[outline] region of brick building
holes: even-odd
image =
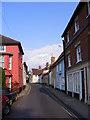
[[[17,41],[10,38],[6,37],[2,35],[0,35],[0,66],[4,68],[6,77],[6,86],[11,89],[15,89],[13,88],[17,89],[17,91],[18,93],[21,88],[22,88],[23,84],[23,69],[22,62],[24,53],[20,42]]]
[[[73,98],[74,97],[78,97],[79,100],[83,100],[85,102],[90,101],[90,2],[80,2],[77,7],[70,20],[65,30],[62,35],[63,38],[64,36],[64,45],[65,63],[66,84],[66,88],[67,94],[71,94]]]

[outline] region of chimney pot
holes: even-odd
[[[53,55],[51,58],[51,64],[54,64],[55,60],[55,57]]]

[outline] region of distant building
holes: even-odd
[[[55,57],[53,55],[51,58],[51,64],[49,68],[49,85],[53,86],[55,89],[55,85],[56,75],[56,70],[54,65],[55,61]]]
[[[17,91],[18,92],[22,89],[23,83],[23,69],[22,62],[24,53],[20,42],[17,41],[10,38],[6,37],[2,35],[0,35],[0,66],[4,68],[6,77],[6,86],[10,89],[14,89],[14,87]]]
[[[32,83],[39,83],[39,75],[41,72],[41,67],[39,66],[38,70],[37,68],[33,68],[32,71]]]
[[[61,90],[65,91],[65,75],[64,70],[65,72],[64,59],[64,52],[61,53],[61,54],[55,62],[54,64],[56,68],[56,77],[55,84],[55,88],[57,88]]]
[[[49,82],[49,63],[47,61],[46,66],[43,70],[42,68],[42,82],[43,84],[47,84],[48,86]]]

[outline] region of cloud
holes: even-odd
[[[28,65],[30,70],[32,68],[37,68],[40,64],[43,68],[46,64],[46,62],[50,62],[48,63],[51,64],[51,57],[52,55],[55,56],[55,61],[61,53],[63,49],[63,45],[61,44],[57,45],[49,45],[42,48],[32,50],[28,49],[25,49],[24,47],[24,54],[25,52],[24,57],[24,62],[25,60]]]

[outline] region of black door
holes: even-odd
[[[85,98],[85,91],[84,78],[84,70],[82,70],[81,73],[82,85],[82,99],[84,102]]]

